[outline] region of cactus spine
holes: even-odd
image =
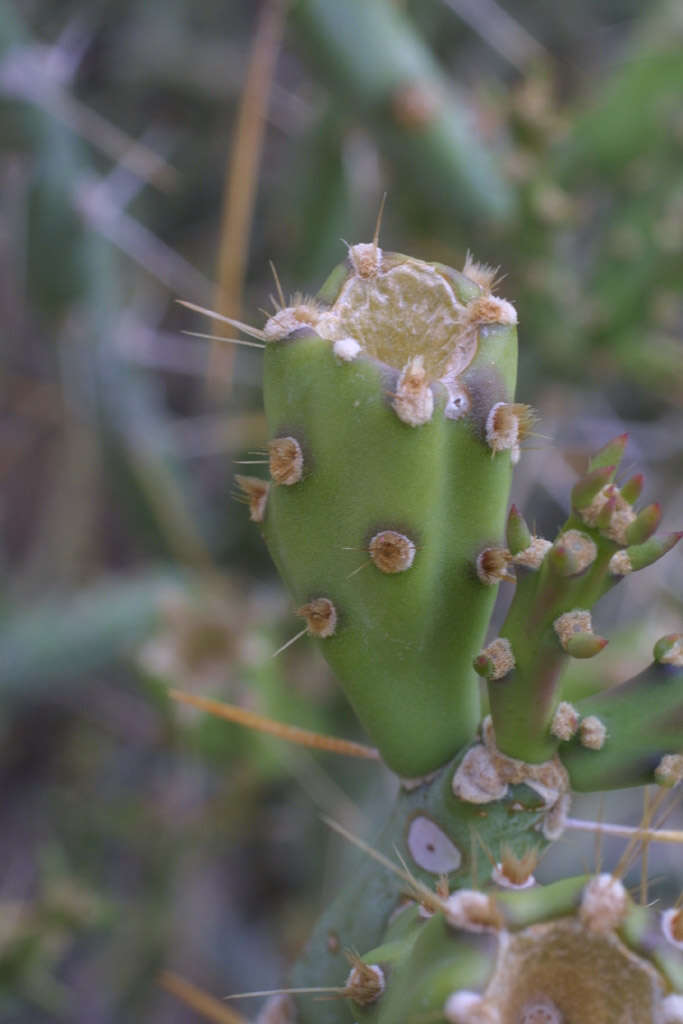
[[[683,637],[677,633],[657,641],[652,665],[630,681],[573,705],[563,698],[562,675],[570,658],[595,658],[608,642],[594,631],[592,609],[602,594],[670,551],[682,534],[658,537],[659,506],[633,507],[643,488],[642,476],[614,483],[627,436],[618,437],[597,453],[572,491],[570,516],[553,541],[534,536],[516,507],[506,510],[512,469],[534,418],[530,409],[515,402],[516,340],[514,307],[492,294],[492,272],[468,259],[463,272],[380,250],[376,241],[351,247],[347,261],[333,271],[316,300],[296,299],[266,323],[265,390],[272,481],[243,479],[250,506],[310,635],[319,644],[380,754],[405,783],[371,857],[366,851],[346,889],[324,914],[292,975],[296,987],[332,986],[341,997],[322,1003],[300,998],[295,1019],[312,1024],[427,1020],[464,1024],[556,1024],[582,1021],[678,1024],[683,1020],[683,909],[660,911],[633,903],[617,871],[537,886],[532,873],[541,850],[562,833],[572,790],[595,790],[650,783],[670,788],[683,778]],[[501,581],[515,581],[514,596],[499,635],[484,643],[497,587]],[[482,721],[477,674],[486,681],[491,714]],[[343,952],[355,949],[351,971]]]

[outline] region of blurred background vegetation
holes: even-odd
[[[514,498],[546,536],[562,521],[569,489],[589,450],[628,429],[627,469],[646,471],[645,499],[663,502],[665,529],[683,521],[683,307],[680,284],[683,267],[683,8],[674,0],[551,0],[291,0],[116,0],[0,0],[0,442],[2,590],[0,624],[0,1022],[191,1022],[203,1017],[159,986],[159,971],[172,969],[215,995],[279,985],[347,854],[318,821],[321,809],[364,835],[391,798],[392,784],[379,767],[310,753],[176,706],[167,696],[169,686],[218,697],[323,732],[354,737],[357,728],[327,671],[303,639],[275,660],[271,654],[298,628],[259,536],[233,495],[236,461],[257,460],[266,438],[260,403],[260,355],[181,335],[211,328],[173,300],[184,298],[260,325],[274,287],[268,263],[274,261],[286,292],[316,290],[350,243],[370,239],[382,193],[387,192],[382,246],[461,266],[467,250],[506,273],[499,291],[517,304],[521,325],[520,398],[538,408],[542,423],[516,475]],[[681,555],[677,552],[611,594],[598,614],[600,631],[612,639],[598,667],[573,675],[575,692],[623,679],[643,665],[657,636],[682,627]],[[577,802],[575,814],[637,822],[643,794]],[[543,863],[544,878],[595,863],[591,845],[572,835]],[[651,852],[654,895],[676,895],[681,884],[680,849]],[[253,1020],[257,1002],[241,1008]]]

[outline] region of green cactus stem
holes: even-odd
[[[420,192],[438,198],[438,209],[462,219],[477,215],[506,221],[513,213],[513,194],[491,158],[473,132],[466,113],[453,96],[452,88],[402,11],[387,0],[349,0],[341,6],[336,0],[297,0],[292,10],[299,34],[323,75],[367,123],[382,148],[396,166],[408,190],[415,190],[414,163],[418,152],[421,170]]]
[[[440,766],[472,737],[480,718],[478,690],[470,664],[483,639],[497,590],[476,576],[477,555],[501,539],[516,435],[493,457],[486,424],[492,407],[512,402],[516,369],[515,309],[491,294],[486,273],[482,284],[450,269],[382,251],[373,243],[352,247],[347,264],[335,272],[323,291],[329,305],[303,301],[279,312],[266,324],[265,403],[271,439],[271,484],[263,516],[263,531],[274,559],[304,616],[312,601],[328,600],[335,627],[323,633],[309,620],[307,628],[334,669],[368,733],[389,765],[402,776],[419,776]],[[288,452],[293,469],[273,465],[272,446]]]

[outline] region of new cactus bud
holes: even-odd
[[[621,496],[630,504],[634,504],[642,492],[644,484],[644,476],[641,472],[631,477],[621,489]]]
[[[640,544],[649,539],[659,526],[661,519],[661,506],[657,503],[653,503],[640,511],[633,522],[630,523],[626,529],[625,536],[626,540],[629,545]]]
[[[527,524],[523,517],[515,505],[512,505],[509,511],[506,530],[506,538],[509,551],[514,556],[528,548],[532,541],[532,536]]]
[[[629,546],[626,551],[632,571],[636,571],[646,567],[657,561],[671,550],[683,536],[683,530],[660,537],[653,536],[641,544]]]
[[[580,510],[588,508],[601,490],[612,481],[617,467],[612,464],[601,466],[588,473],[574,485],[571,495],[572,506],[576,509]]]
[[[589,472],[606,467],[617,468],[623,456],[628,439],[628,432],[620,435],[608,442],[591,457],[589,461]]]

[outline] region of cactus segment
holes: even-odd
[[[501,537],[512,465],[508,453],[491,460],[485,434],[486,419],[493,405],[512,399],[516,369],[516,343],[512,309],[457,272],[386,252],[372,243],[351,248],[345,274],[338,273],[324,286],[328,307],[309,300],[275,314],[265,329],[272,341],[265,352],[265,401],[273,451],[289,456],[283,474],[294,486],[271,486],[262,529],[279,570],[301,606],[324,594],[338,611],[336,630],[321,646],[367,731],[389,765],[401,775],[417,777],[443,764],[474,734],[479,718],[477,685],[470,664],[483,639],[497,588],[481,585],[475,567],[476,555]],[[363,350],[346,363],[334,354],[338,338],[358,338]],[[453,406],[464,394],[467,398],[456,418]],[[280,332],[296,322],[292,336]]]

